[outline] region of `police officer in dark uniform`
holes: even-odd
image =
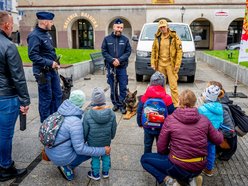
[[[60,80],[57,71],[58,68],[60,68],[59,61],[56,61],[57,57],[55,52],[55,48],[53,46],[53,41],[51,36],[47,31],[52,29],[53,23],[54,14],[49,12],[37,12],[36,15],[38,19],[38,23],[35,29],[29,34],[27,39],[28,45],[28,54],[30,59],[33,63],[33,73],[35,77],[38,84],[39,100],[39,105],[40,121],[42,122],[50,115],[55,112],[56,112],[62,101],[62,93],[60,85]]]
[[[125,107],[124,100],[126,96],[128,81],[128,77],[126,67],[127,69],[128,63],[128,59],[131,53],[131,47],[128,38],[122,35],[122,33],[124,25],[121,19],[120,20],[119,18],[115,20],[113,27],[113,32],[109,35],[104,38],[102,45],[102,53],[105,59],[108,74],[107,75],[107,81],[110,86],[111,90],[111,95],[110,95],[113,106],[113,111],[118,111],[116,110],[120,109],[121,113],[124,114],[126,113],[126,109]],[[119,92],[118,94],[118,90],[119,88]]]

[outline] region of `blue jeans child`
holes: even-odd
[[[91,166],[92,170],[94,173],[94,175],[96,175],[100,173],[100,160],[102,160],[102,172],[108,173],[110,168],[111,168],[111,164],[110,155],[104,155],[102,156],[94,156],[92,157]]]
[[[15,125],[19,112],[20,105],[18,97],[10,96],[0,96],[0,167],[5,168],[9,168],[11,165],[13,161],[12,160],[12,140],[13,138]]]
[[[206,168],[209,170],[213,170],[214,168],[215,160],[216,152],[215,145],[209,141],[208,144],[208,151],[207,160],[207,164]]]
[[[158,141],[158,137],[160,132],[160,129],[155,129],[153,130],[149,128],[144,128],[144,153],[151,153],[152,151],[152,147],[154,139],[156,139],[156,141]]]

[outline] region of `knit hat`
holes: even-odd
[[[93,89],[91,100],[92,103],[90,104],[93,106],[101,106],[106,104],[106,99],[105,94],[103,89],[99,87],[97,87]]]
[[[151,76],[150,83],[151,84],[149,85],[154,86],[160,85],[164,87],[165,79],[164,75],[161,73],[157,71]]]
[[[83,91],[79,90],[75,90],[71,92],[69,99],[70,102],[77,106],[81,108],[85,102],[86,98],[86,97]]]
[[[218,86],[214,85],[210,85],[210,86],[206,88],[202,95],[206,98],[204,99],[208,101],[214,102],[216,101],[219,95],[221,90],[220,89]]]

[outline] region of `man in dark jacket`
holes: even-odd
[[[10,37],[13,30],[13,17],[9,13],[4,11],[0,11],[0,77],[0,182],[8,180],[24,174],[27,172],[27,169],[15,169],[14,162],[11,157],[12,151],[12,141],[14,133],[15,125],[18,115],[20,111],[24,114],[26,114],[29,108],[30,100],[27,87],[25,76],[21,59],[15,44],[11,41]]]
[[[60,85],[60,80],[58,75],[57,70],[60,66],[58,61],[56,61],[57,57],[53,45],[53,41],[51,36],[47,31],[52,29],[53,23],[54,14],[49,12],[37,12],[36,15],[38,19],[38,24],[36,28],[30,33],[27,40],[28,44],[28,54],[30,59],[33,63],[33,73],[35,77],[38,84],[39,98],[39,104],[40,122],[42,122],[50,115],[55,112],[56,112],[62,101],[62,93]]]
[[[128,65],[128,59],[131,53],[131,47],[128,38],[122,35],[123,27],[123,23],[121,19],[116,19],[113,26],[113,30],[114,30],[110,35],[105,37],[102,44],[102,53],[105,59],[106,64],[108,73],[107,77],[108,79],[107,81],[110,86],[111,90],[111,99],[113,106],[114,104],[113,111],[120,109],[120,110],[122,114],[126,114],[126,110],[124,102],[126,95],[128,80],[127,70],[126,69]],[[119,86],[119,94],[118,91],[118,84]]]

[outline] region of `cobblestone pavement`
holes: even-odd
[[[111,156],[112,166],[109,179],[103,179],[100,181],[93,181],[87,178],[87,173],[90,168],[90,160],[75,169],[75,179],[69,182],[62,178],[57,168],[50,162],[41,161],[40,153],[42,148],[37,136],[40,124],[39,122],[37,100],[37,87],[35,82],[28,82],[29,90],[32,98],[32,102],[28,117],[27,129],[23,132],[19,130],[19,122],[17,123],[15,133],[13,147],[13,158],[18,168],[24,167],[28,167],[29,173],[26,177],[1,183],[0,185],[20,185],[24,186],[45,185],[61,186],[68,185],[93,186],[97,185],[104,186],[155,186],[156,182],[154,178],[143,170],[139,161],[143,151],[143,129],[137,127],[135,116],[129,120],[123,120],[122,115],[117,112],[118,127],[115,139],[113,139]],[[217,172],[214,176],[210,178],[204,177],[204,186],[225,185],[225,186],[236,185],[244,186],[248,184],[248,135],[238,139],[238,148],[236,153],[230,161],[226,162],[221,162],[217,160],[216,164]],[[196,94],[198,98],[205,87],[208,80],[217,80],[223,83],[224,88],[228,91],[233,91],[234,80],[198,60],[196,78],[195,82],[190,84],[181,79],[179,82],[179,90],[181,91],[187,88],[192,89]],[[107,89],[106,77],[100,73],[92,75],[87,75],[92,79],[88,80],[80,79],[74,82],[74,89],[83,89],[87,96],[87,102],[85,106],[90,103],[90,97],[93,87],[100,86]],[[138,90],[138,95],[143,94],[148,84],[148,80],[143,82],[136,82],[135,77],[133,55],[128,69],[129,79],[129,90]],[[248,99],[235,98],[233,102],[238,103],[248,114]],[[237,90],[248,95],[248,87],[240,84]],[[108,89],[106,93],[108,105],[110,104],[109,93]],[[154,151],[156,151],[156,147],[154,144]]]

